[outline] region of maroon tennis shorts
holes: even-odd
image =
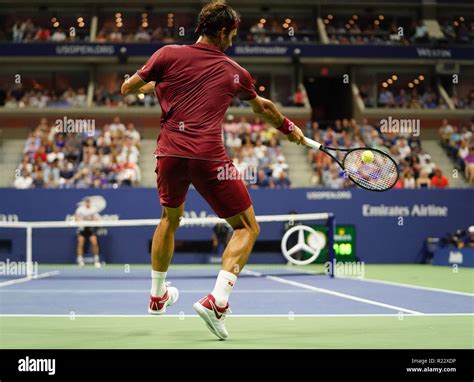
[[[191,183],[219,217],[228,218],[243,212],[251,206],[251,200],[248,192],[232,162],[214,161],[176,157],[159,157],[156,164],[157,186],[161,205],[172,208],[178,208],[185,200],[188,189]]]

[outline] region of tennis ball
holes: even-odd
[[[367,164],[372,163],[374,159],[374,156],[372,152],[368,150],[367,150],[363,152],[362,157],[362,161]]]

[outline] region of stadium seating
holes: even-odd
[[[29,135],[25,143],[22,160],[17,169],[17,175],[14,182],[15,188],[113,188],[139,185],[141,173],[138,164],[139,159],[140,135],[132,123],[125,126],[117,116],[113,122],[95,130],[81,133],[75,132],[58,132],[57,126],[50,123],[46,118],[42,118],[39,124]]]

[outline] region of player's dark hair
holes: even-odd
[[[199,14],[198,20],[198,24],[194,33],[211,37],[216,37],[219,32],[225,27],[228,34],[232,29],[236,28],[240,20],[240,19],[236,11],[226,4],[224,0],[217,0],[209,3],[204,6]]]

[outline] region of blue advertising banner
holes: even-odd
[[[355,46],[347,45],[286,44],[249,45],[237,44],[229,48],[225,53],[231,56],[244,57],[291,57],[296,55],[302,58],[332,57],[339,58],[370,58],[389,59],[396,58],[401,59],[464,60],[474,60],[474,49],[470,47],[414,47],[376,45],[359,45]],[[31,56],[72,57],[86,56],[107,57],[122,55],[131,56],[149,56],[165,44],[160,43],[110,44],[82,43],[67,44],[41,43],[0,43],[0,57],[17,56]]]
[[[357,237],[356,253],[360,260],[369,263],[412,263],[419,260],[424,241],[428,237],[441,237],[458,229],[465,229],[474,223],[474,189],[412,190],[394,190],[384,193],[373,193],[363,190],[333,190],[311,189],[267,190],[250,190],[257,215],[297,213],[331,212],[335,214],[337,224],[354,225]],[[112,190],[28,190],[0,189],[0,221],[65,221],[73,215],[78,203],[86,196],[98,196],[106,206],[101,212],[102,219],[140,219],[159,218],[162,213],[155,189],[131,188]],[[101,250],[106,262],[129,263],[147,263],[154,227],[119,227],[106,229],[107,234],[100,237]],[[33,255],[35,261],[66,263],[75,261],[75,228],[55,229],[33,229]],[[25,229],[0,229],[0,257],[15,260],[25,260]],[[196,190],[190,190],[186,203],[186,217],[215,216]],[[193,226],[179,228],[177,235],[177,241],[210,241],[212,233],[210,227]],[[280,241],[284,231],[284,223],[262,223],[260,241]]]
[[[460,248],[462,249],[454,248],[441,248],[436,250],[434,254],[432,263],[435,265],[449,266],[453,266],[455,265],[465,267],[474,267],[474,248]]]

